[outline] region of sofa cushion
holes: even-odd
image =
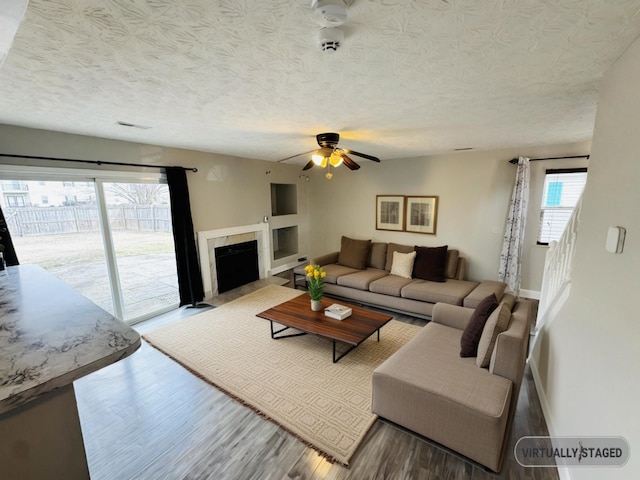
[[[446,259],[445,274],[447,278],[456,278],[457,274],[459,254],[459,250],[454,249],[447,250]]]
[[[448,246],[434,247],[425,247],[415,246],[416,256],[413,268],[413,277],[420,279],[438,282],[443,282],[446,280],[445,271]]]
[[[477,286],[476,282],[467,281],[461,280],[449,279],[445,282],[434,282],[423,280],[415,280],[402,288],[401,297],[433,303],[442,302],[457,305],[461,305],[465,297]]]
[[[483,330],[478,346],[476,365],[483,368],[489,366],[496,340],[498,335],[503,332],[508,328],[511,317],[511,310],[507,303],[502,302],[493,312],[488,318]]]
[[[472,358],[459,358],[458,351],[461,331],[439,324],[429,323],[412,339],[376,369],[373,376],[380,374],[391,375],[403,382],[457,404],[477,413],[491,417],[499,417],[505,414],[509,404],[512,383],[507,379],[477,369]],[[421,405],[420,410],[428,411],[425,406]]]
[[[477,357],[478,345],[486,323],[490,315],[498,306],[498,300],[493,293],[482,300],[475,309],[461,337],[460,352],[460,357]]]
[[[386,270],[369,268],[363,271],[359,271],[341,276],[337,280],[337,284],[343,286],[363,290],[368,290],[371,282],[378,279],[390,275]]]
[[[388,275],[370,283],[369,288],[370,292],[400,297],[400,293],[403,288],[416,280],[403,278],[395,275]]]
[[[339,277],[353,273],[358,272],[359,270],[352,268],[336,264],[330,264],[322,266],[322,267],[326,273],[326,276],[324,280],[327,283],[331,283],[336,284]]]
[[[402,253],[395,251],[393,254],[393,261],[390,273],[392,275],[396,275],[405,278],[411,279],[412,277],[413,268],[416,255],[415,251],[407,253]]]
[[[356,240],[342,235],[341,242],[341,247],[338,259],[338,264],[348,267],[362,270],[366,268],[371,240]]]
[[[386,256],[386,260],[384,270],[391,271],[393,260],[393,252],[397,251],[401,253],[409,253],[415,250],[414,246],[403,245],[394,243],[389,243],[387,247]]]
[[[367,262],[367,266],[376,269],[385,270],[386,261],[387,243],[379,242],[372,242],[370,247],[369,254]]]

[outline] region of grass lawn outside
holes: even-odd
[[[173,305],[177,306],[179,301],[177,283],[174,247],[172,234],[164,232],[145,232],[126,230],[114,230],[113,240],[126,312],[126,320],[130,320],[156,310]],[[12,237],[20,263],[39,265],[87,297],[102,308],[114,314],[101,233],[97,232]]]

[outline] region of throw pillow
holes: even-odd
[[[368,256],[367,266],[377,269],[383,270],[385,268],[386,258],[387,243],[376,242],[372,242],[370,247],[369,258]]]
[[[343,236],[341,237],[341,248],[338,259],[338,264],[349,267],[362,270],[366,268],[366,267],[371,240],[358,240]]]
[[[391,269],[390,274],[405,278],[411,279],[413,268],[414,261],[416,256],[416,252],[415,251],[408,253],[402,253],[395,251],[393,254],[393,261]]]
[[[496,340],[498,335],[506,330],[509,324],[511,317],[511,310],[507,304],[501,303],[499,307],[495,310],[488,319],[484,327],[478,346],[476,365],[483,368],[489,366]]]
[[[438,282],[446,282],[445,270],[447,255],[447,245],[440,247],[415,247],[416,255],[413,272],[413,277],[426,280]]]
[[[486,323],[491,314],[498,306],[498,302],[496,297],[493,293],[480,301],[473,313],[468,324],[463,332],[461,339],[461,346],[460,357],[473,357],[477,355],[478,345]]]
[[[445,274],[447,278],[455,278],[457,273],[458,268],[459,252],[457,249],[448,249],[446,257],[446,261]]]
[[[389,243],[387,247],[386,256],[386,260],[384,270],[390,271],[392,266],[393,260],[393,252],[397,251],[401,253],[409,253],[415,250],[414,246],[410,246],[393,243]]]

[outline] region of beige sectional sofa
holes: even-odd
[[[378,415],[447,447],[475,461],[496,472],[500,471],[508,440],[508,434],[514,414],[525,365],[531,317],[530,301],[523,300],[515,301],[512,295],[506,293],[499,308],[504,304],[510,313],[506,330],[501,333],[494,331],[494,341],[488,368],[478,366],[478,357],[460,358],[461,336],[475,309],[441,303],[436,304],[432,313],[432,320],[408,343],[383,363],[374,371],[372,381],[372,411]]]
[[[465,280],[466,261],[457,250],[441,246],[442,275],[435,281],[415,277],[424,275],[414,268],[412,275],[398,276],[393,264],[398,252],[405,255],[422,248],[391,243],[359,241],[343,237],[340,251],[316,258],[313,263],[323,266],[326,272],[325,293],[356,302],[430,318],[430,322],[410,341],[375,370],[372,379],[372,411],[381,417],[417,433],[463,455],[496,472],[501,468],[524,370],[531,320],[531,304],[505,292],[505,283],[493,281],[476,282]],[[475,329],[481,336],[476,356],[462,357],[461,344],[469,323],[477,325],[478,313],[474,309],[489,300],[495,310]],[[294,272],[302,279],[305,272],[302,266]]]
[[[465,280],[466,268],[466,259],[460,255],[458,250],[446,248],[443,281],[431,281],[418,278],[406,278],[391,274],[393,264],[394,252],[407,253],[415,251],[416,247],[412,245],[354,240],[343,237],[341,251],[331,253],[313,259],[312,263],[322,266],[326,273],[324,292],[328,295],[368,305],[430,319],[435,303],[440,302],[473,308],[484,298],[493,292],[499,301],[504,293],[506,286],[503,282],[491,281],[478,282]],[[354,261],[353,247],[349,249],[354,243],[358,243],[359,254],[366,250],[365,261]],[[298,278],[303,279],[305,274],[304,267],[298,267],[293,271]]]

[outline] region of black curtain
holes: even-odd
[[[196,245],[189,199],[186,171],[180,167],[167,167],[166,171],[171,203],[171,209],[178,278],[180,301],[180,306],[190,304],[195,307],[197,303],[203,299],[204,293],[201,275],[198,262]]]
[[[8,227],[1,206],[0,209],[0,252],[3,252],[5,262],[7,266],[12,266],[19,265],[19,263],[15,250]]]

